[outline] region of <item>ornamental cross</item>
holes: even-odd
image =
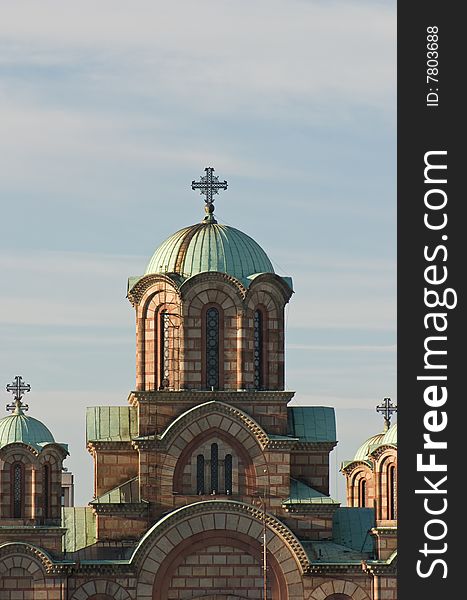
[[[200,181],[192,181],[192,189],[195,190],[200,189],[200,195],[205,195],[206,211],[208,215],[212,214],[214,210],[213,203],[213,195],[218,194],[220,190],[226,190],[228,186],[227,181],[219,182],[218,176],[213,176],[214,168],[210,167],[205,167],[206,176],[201,176]]]
[[[377,406],[376,409],[377,412],[383,414],[385,423],[385,430],[389,429],[390,425],[391,417],[392,413],[397,413],[397,405],[393,405],[390,398],[384,398],[383,403]]]
[[[7,385],[6,390],[14,395],[14,402],[6,406],[7,410],[11,412],[24,410],[28,410],[28,405],[22,403],[21,399],[25,393],[31,390],[30,384],[24,383],[21,376],[16,376],[13,383]]]

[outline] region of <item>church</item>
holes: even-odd
[[[129,277],[127,297],[136,314],[136,383],[125,405],[89,407],[86,416],[87,448],[94,461],[94,495],[86,507],[64,506],[64,462],[69,454],[66,443],[57,442],[45,424],[27,414],[23,398],[30,388],[19,376],[6,389],[14,395],[9,414],[0,420],[0,600],[397,600],[396,572],[397,496],[397,424],[390,425],[392,404],[385,398],[385,430],[367,439],[341,470],[347,481],[347,507],[342,507],[329,494],[329,455],[337,443],[335,416],[333,407],[289,405],[295,393],[284,389],[285,324],[284,311],[293,294],[292,278],[277,275],[265,251],[247,234],[215,220],[213,196],[228,186],[208,166],[200,179],[191,186],[205,196],[205,214],[201,222],[180,229],[158,246],[142,275]]]

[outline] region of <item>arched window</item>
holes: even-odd
[[[44,465],[43,470],[43,515],[44,519],[50,518],[50,465]]]
[[[257,309],[254,314],[254,388],[259,390],[263,388],[264,384],[263,367],[264,369],[263,358],[263,314],[261,310]]]
[[[218,454],[218,444],[214,442],[211,446],[211,493],[215,494],[219,492],[219,476],[218,478],[219,473]]]
[[[159,389],[166,389],[169,385],[169,315],[167,309],[160,312],[159,321]]]
[[[22,463],[17,462],[12,465],[11,472],[11,484],[12,508],[13,518],[22,518],[24,515],[24,467]]]
[[[232,494],[233,474],[233,462],[231,454],[226,454],[224,462],[224,468],[225,488],[225,492],[228,496]]]
[[[208,389],[219,389],[219,311],[214,307],[210,307],[206,313],[206,385]]]
[[[366,495],[367,497],[367,484],[366,479],[362,478],[359,482],[359,507],[362,508],[366,507],[367,500]]]
[[[197,457],[197,494],[200,495],[204,494],[205,486],[205,475],[204,477],[205,462],[204,455],[200,454]]]
[[[397,497],[396,476],[395,465],[389,465],[387,472],[387,481],[388,519],[392,520],[397,518]]]

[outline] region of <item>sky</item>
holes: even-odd
[[[294,403],[335,406],[339,444],[332,454],[331,494],[345,504],[344,478],[336,469],[368,437],[382,429],[382,419],[374,410],[386,395],[396,399],[396,1],[230,0],[127,1],[111,0],[70,2],[24,0],[12,3],[0,2],[0,383],[3,387],[19,374],[33,387],[27,398],[29,414],[46,422],[58,442],[69,443],[70,455],[65,464],[75,474],[77,506],[92,499],[92,460],[85,447],[85,407],[103,404],[124,405],[135,381],[135,338],[133,309],[125,297],[127,276],[142,275],[153,252],[173,232],[204,218],[204,202],[190,187],[208,165],[230,186],[216,198],[216,218],[249,234],[265,249],[279,275],[293,276],[295,292],[286,310],[286,388],[296,391]]]

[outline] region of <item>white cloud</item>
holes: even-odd
[[[118,64],[131,65],[127,72],[129,89],[134,93],[155,95],[162,90],[177,99],[185,100],[188,92],[192,103],[205,110],[250,109],[260,99],[266,111],[272,103],[279,108],[286,98],[344,97],[369,104],[386,105],[393,96],[395,69],[395,3],[343,2],[310,2],[283,0],[263,0],[236,2],[205,0],[194,2],[183,0],[175,3],[141,1],[135,2],[102,0],[98,3],[84,0],[77,4],[43,0],[8,4],[2,8],[0,32],[11,45],[5,48],[3,62],[31,65],[89,64],[89,80],[111,86]]]

